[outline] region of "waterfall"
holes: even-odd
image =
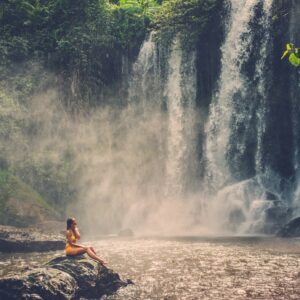
[[[246,81],[241,71],[244,63],[246,62],[249,56],[252,41],[253,37],[250,26],[250,22],[254,15],[254,8],[261,0],[252,0],[246,1],[236,0],[232,0],[228,3],[230,6],[230,16],[227,26],[227,34],[226,39],[222,48],[222,66],[219,84],[219,90],[211,104],[209,118],[206,130],[207,140],[206,144],[207,172],[208,181],[217,190],[232,180],[228,164],[228,149],[233,128],[243,119],[247,117],[241,106],[237,111],[235,108],[235,101],[241,101],[245,101]],[[235,140],[238,145],[240,152],[245,151],[242,141]],[[243,105],[241,102],[237,105]]]
[[[194,127],[195,115],[196,82],[195,59],[195,53],[185,53],[182,48],[179,38],[175,37],[168,56],[165,87],[162,83],[162,78],[159,51],[158,45],[153,41],[153,33],[151,33],[142,46],[136,62],[134,63],[128,91],[128,102],[142,107],[143,113],[151,114],[154,110],[159,111],[163,106],[163,101],[166,101],[167,107],[167,112],[161,111],[161,130],[157,133],[161,142],[159,151],[160,155],[165,157],[165,187],[164,195],[171,198],[179,195],[183,193],[186,185],[193,176],[191,170],[195,167],[196,131]]]
[[[257,111],[257,144],[255,158],[255,168],[256,174],[263,173],[264,169],[263,160],[263,148],[262,144],[263,142],[263,138],[266,128],[267,102],[267,96],[265,76],[266,72],[266,61],[268,53],[268,47],[270,47],[270,17],[273,0],[265,0],[263,6],[264,14],[260,22],[264,30],[264,38],[261,44],[259,55],[260,58],[256,64],[256,70],[255,68],[256,78],[255,78],[258,83],[257,90],[259,99],[259,103]]]
[[[264,165],[263,139],[266,128],[266,116],[268,112],[267,102],[268,92],[266,80],[266,64],[270,46],[270,15],[273,0],[262,1],[258,0],[247,1],[231,0],[228,3],[230,10],[229,18],[227,22],[227,32],[222,51],[222,67],[219,82],[219,89],[212,101],[206,130],[207,138],[205,150],[207,161],[206,181],[215,191],[219,191],[211,203],[207,206],[209,216],[214,220],[218,219],[217,230],[226,229],[241,232],[260,231],[264,223],[265,211],[274,205],[265,199],[265,193],[261,183],[265,177],[258,176],[250,180],[246,179],[265,172]],[[250,60],[254,68],[253,76],[247,69]],[[257,17],[256,10],[261,4],[262,10],[261,16]],[[255,41],[259,46],[258,54],[254,46]],[[255,17],[256,32],[253,28],[253,21]]]
[[[159,62],[157,52],[157,47],[153,39],[153,33],[151,32],[149,36],[143,43],[137,59],[133,66],[132,75],[130,79],[128,93],[128,103],[135,104],[139,103],[144,111],[153,105],[158,105],[161,99],[160,100]]]
[[[260,30],[261,37],[256,37],[251,23],[255,15],[255,10],[261,2],[260,0],[244,1],[244,2],[232,0],[230,4],[230,18],[227,25],[227,35],[222,50],[222,67],[219,84],[219,90],[212,102],[210,109],[210,114],[207,129],[206,153],[207,157],[207,176],[210,183],[216,190],[225,185],[240,179],[245,179],[254,174],[263,172],[263,156],[262,139],[265,131],[267,90],[265,78],[266,74],[266,63],[270,41],[270,15],[273,0],[264,1],[262,5],[263,14],[256,22],[256,31]],[[258,51],[253,78],[249,78],[250,75],[245,74],[245,67],[254,51]],[[258,50],[253,48],[254,39],[261,39]],[[253,159],[254,168],[245,161]],[[254,144],[256,138],[256,147]]]
[[[298,216],[300,212],[300,130],[300,121],[299,123],[300,113],[299,97],[300,91],[300,70],[297,71],[290,74],[291,86],[291,91],[292,111],[293,133],[293,158],[295,171],[296,181],[296,188],[293,197],[294,215]],[[298,28],[298,21],[300,17],[300,5],[296,3],[298,1],[293,1],[290,19],[290,27],[289,29],[290,41],[300,43],[300,36]],[[294,46],[299,47],[298,44]]]
[[[168,74],[168,78],[165,90],[165,94],[168,102],[168,126],[167,149],[166,174],[166,196],[171,197],[178,197],[184,192],[185,184],[188,180],[189,168],[189,163],[191,160],[195,161],[195,157],[193,157],[195,144],[195,132],[193,127],[194,121],[193,117],[195,110],[196,85],[195,60],[195,55],[192,54],[184,60],[182,47],[179,39],[175,37],[171,50],[170,57],[168,63],[169,69]]]
[[[128,86],[128,106],[124,109],[125,121],[124,131],[121,144],[126,148],[124,152],[131,159],[124,173],[130,185],[130,193],[126,196],[130,199],[125,202],[130,204],[123,222],[123,226],[132,227],[138,224],[141,229],[143,225],[148,229],[146,224],[154,224],[161,231],[160,225],[166,215],[174,215],[175,222],[169,222],[170,231],[184,223],[190,221],[187,217],[186,195],[195,180],[194,174],[197,167],[196,156],[197,135],[196,120],[196,58],[195,51],[190,49],[184,49],[179,36],[174,38],[169,48],[155,42],[153,32],[143,43],[135,63],[133,64]],[[166,224],[163,224],[164,230],[166,230]]]
[[[182,180],[183,176],[182,171],[182,162],[183,162],[185,146],[183,136],[183,115],[184,113],[181,101],[181,71],[180,73],[181,59],[182,54],[178,39],[176,40],[173,45],[171,52],[169,63],[169,71],[166,92],[168,99],[168,113],[169,117],[168,126],[168,153],[166,167],[166,195],[173,194],[175,195],[182,192]]]
[[[206,74],[196,73],[196,54],[182,46],[179,34],[164,50],[163,64],[159,46],[154,42],[153,34],[145,41],[133,69],[132,83],[130,85],[129,102],[137,102],[142,105],[144,113],[148,114],[150,108],[156,107],[161,113],[162,130],[156,133],[161,139],[159,154],[163,167],[161,181],[164,186],[158,197],[165,203],[180,204],[178,200],[185,199],[188,206],[198,196],[198,202],[191,205],[196,213],[201,212],[201,217],[195,216],[195,224],[202,217],[203,224],[219,232],[223,231],[243,233],[274,232],[280,221],[284,222],[288,215],[291,186],[288,179],[294,168],[285,167],[284,152],[288,147],[293,152],[295,173],[299,168],[300,161],[299,156],[300,135],[299,130],[299,73],[295,72],[290,76],[290,82],[275,73],[289,67],[285,66],[278,55],[277,35],[280,34],[272,19],[273,0],[226,0],[225,36],[221,50],[221,67],[216,89],[212,96],[204,131],[196,127],[206,119],[199,121],[200,108],[205,107],[200,96],[196,103],[196,94],[201,95],[202,79]],[[190,182],[204,170],[204,181],[197,184],[206,187],[205,195],[192,195]],[[294,207],[299,206],[300,188],[295,191]],[[282,101],[285,88],[289,89],[286,103]],[[199,51],[197,58],[197,66],[201,63],[203,52]],[[292,18],[295,27],[298,12],[294,10]],[[195,172],[197,163],[205,165],[199,167],[200,173]],[[203,152],[197,153],[197,146],[203,146]],[[293,124],[287,119],[291,114]],[[287,153],[287,163],[291,156]],[[202,135],[205,139],[203,145]],[[200,159],[198,163],[197,154]]]

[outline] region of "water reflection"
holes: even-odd
[[[175,238],[104,239],[91,242],[109,265],[125,279],[131,278],[136,284],[120,290],[115,295],[102,298],[107,300],[132,299],[243,299],[300,299],[300,239],[286,240],[263,237],[230,237],[210,238],[188,237],[173,237]],[[45,253],[16,254],[12,256],[0,254],[0,268],[3,275],[18,272],[32,266],[36,266],[44,263],[55,256],[61,255],[61,251]]]

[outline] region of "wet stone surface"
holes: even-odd
[[[106,294],[112,294],[119,288],[127,285],[127,282],[122,281],[117,273],[83,256],[71,257],[61,256],[55,258],[46,264],[36,268],[30,269],[23,273],[15,273],[0,279],[0,299],[11,300],[34,299],[52,300],[59,299],[78,299],[82,298],[92,299],[99,298]]]
[[[0,225],[0,252],[20,252],[43,251],[62,250],[65,246],[65,239],[62,234],[58,234],[46,233],[38,230],[34,228],[18,228],[10,226],[6,226]]]

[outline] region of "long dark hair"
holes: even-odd
[[[67,221],[67,230],[71,229],[71,227],[74,221],[73,218],[68,218]]]

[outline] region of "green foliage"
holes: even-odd
[[[145,34],[147,26],[152,22],[159,11],[161,1],[151,0],[115,0],[108,2],[108,0],[51,0],[47,1],[41,0],[3,0],[0,5],[0,80],[9,76],[9,72],[16,73],[12,66],[16,63],[21,64],[29,60],[38,59],[45,66],[56,73],[62,73],[69,78],[75,71],[80,77],[80,81],[86,84],[93,82],[99,86],[104,86],[109,84],[115,79],[119,62],[120,51],[131,53],[135,54]],[[112,65],[113,76],[108,73],[108,65]]]
[[[46,218],[55,218],[55,213],[53,209],[47,204],[41,196],[30,187],[17,177],[14,176],[5,170],[0,169],[0,212],[1,224],[18,225],[22,226],[31,224],[37,222],[39,222]]]
[[[116,38],[116,43],[118,48],[126,50],[129,54],[133,49],[139,49],[139,45],[140,45],[145,35],[145,23],[150,22],[147,18],[142,15],[140,10],[128,9],[124,9],[124,7],[111,7],[112,13],[116,22],[114,26],[114,34]]]
[[[66,160],[60,160],[56,162],[50,159],[51,154],[49,152],[49,158],[44,157],[48,155],[44,153],[42,158],[35,155],[27,159],[16,164],[12,170],[14,172],[21,178],[35,188],[56,210],[58,212],[63,216],[66,208],[67,204],[72,202],[76,196],[76,191],[74,187],[74,175],[72,165]]]
[[[22,124],[20,116],[20,109],[19,105],[15,99],[10,95],[2,88],[0,86],[0,153],[2,157],[7,155],[7,151],[6,153],[7,145],[13,140],[19,140],[19,146],[20,150],[22,147],[22,140],[21,136],[22,136],[21,132]]]
[[[160,7],[156,0],[119,0],[118,5],[119,3],[119,8],[123,9],[129,12],[130,13],[145,16],[143,17],[153,18],[158,11]]]
[[[184,35],[189,38],[184,41],[187,43],[191,43],[194,38],[199,38],[204,30],[213,14],[212,15],[212,11],[220,1],[214,0],[169,0],[164,2],[156,17],[155,22],[156,26],[159,31],[159,35],[162,40],[168,41],[176,34],[181,32],[183,37]]]
[[[125,0],[110,2],[106,0],[51,0],[47,1],[41,0],[3,0],[0,5],[0,81],[13,77],[22,69],[27,68],[28,61],[38,61],[47,69],[64,77],[64,85],[68,92],[75,73],[79,85],[72,101],[88,101],[91,94],[97,95],[107,86],[111,85],[119,79],[121,66],[121,53],[127,53],[131,56],[136,54],[145,35],[147,27],[158,8],[158,4],[153,0]]]

